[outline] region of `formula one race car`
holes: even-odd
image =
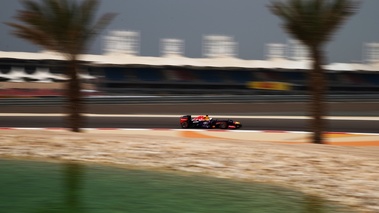
[[[212,128],[227,129],[238,129],[242,127],[241,123],[237,121],[234,121],[230,119],[217,119],[209,118],[208,115],[204,116],[201,116],[193,117],[193,119],[191,115],[185,115],[180,117],[180,124],[182,128],[204,128],[208,129]]]

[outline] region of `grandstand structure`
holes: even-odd
[[[140,33],[131,31],[112,31],[105,38],[105,53],[101,55],[84,54],[80,56],[81,66],[80,77],[86,90],[95,90],[107,95],[140,94],[201,94],[205,93],[212,94],[292,94],[303,93],[307,91],[307,75],[312,63],[305,48],[300,43],[291,40],[287,43],[278,43],[266,44],[266,60],[247,60],[238,58],[238,44],[232,37],[223,35],[207,35],[203,37],[203,58],[190,58],[185,56],[185,41],[175,38],[161,39],[160,44],[161,56],[157,57],[139,55]],[[65,61],[59,54],[52,52],[0,52],[0,95],[16,93],[20,91],[39,91],[50,91],[49,95],[57,95],[61,94],[67,79],[65,75]],[[364,61],[360,63],[335,63],[324,65],[330,93],[379,93],[379,44],[367,42],[364,46]]]

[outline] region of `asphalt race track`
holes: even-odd
[[[306,116],[306,106],[302,103],[268,103],[264,104],[160,104],[106,105],[87,106],[87,111],[90,115],[86,117],[85,128],[180,128],[179,121],[179,116],[186,114],[208,114],[214,118],[230,118],[241,122],[244,130],[275,130],[298,131],[309,131],[309,120]],[[329,106],[329,115],[334,116],[327,120],[328,126],[327,130],[333,132],[352,132],[379,133],[379,104],[375,103],[336,103]],[[50,106],[1,106],[0,111],[0,127],[66,127],[64,112],[64,107]]]

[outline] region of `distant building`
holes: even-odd
[[[226,36],[220,35],[208,35],[203,37],[203,45],[202,43],[203,49],[203,56],[206,57],[212,58],[225,57],[233,57],[237,56],[237,52],[238,46],[233,37]]]
[[[162,57],[163,56],[177,55],[178,56],[184,56],[184,41],[179,39],[162,39],[160,45],[160,49]]]
[[[139,55],[140,47],[140,36],[138,32],[132,31],[111,31],[105,38],[105,50],[106,54],[117,53],[127,54],[134,55]]]
[[[379,43],[365,43],[364,46],[364,61],[368,63],[378,63],[379,61]]]
[[[86,90],[99,90],[106,93],[133,94],[140,93],[202,93],[206,92],[215,93],[238,93],[249,94],[266,90],[272,90],[276,92],[280,89],[284,92],[291,90],[298,92],[306,91],[308,86],[308,72],[311,67],[311,61],[306,47],[297,41],[291,40],[286,43],[274,43],[266,44],[266,60],[247,60],[238,58],[238,44],[233,37],[221,35],[207,35],[203,37],[203,58],[191,58],[184,56],[185,41],[175,38],[167,38],[160,41],[160,57],[140,56],[140,33],[133,31],[111,31],[105,38],[105,54],[101,55],[84,54],[79,57],[82,62],[81,67],[80,77]],[[0,94],[8,94],[9,90],[16,89],[23,91],[41,89],[58,90],[62,91],[67,80],[64,75],[66,71],[65,60],[60,54],[46,51],[34,53],[26,52],[0,52]],[[379,43],[366,43],[364,47],[364,63],[333,63],[324,65],[328,80],[330,91],[346,92],[362,92],[366,93],[379,92]]]

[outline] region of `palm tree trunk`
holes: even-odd
[[[80,129],[83,124],[83,119],[81,115],[83,111],[83,107],[81,93],[81,87],[77,72],[77,60],[73,59],[69,61],[69,81],[67,85],[69,87],[65,90],[67,91],[68,105],[68,128],[73,132],[80,132]]]
[[[80,196],[80,189],[82,188],[83,180],[82,182],[83,173],[83,169],[81,165],[79,164],[69,163],[64,165],[64,172],[63,176],[65,177],[65,183],[63,191],[65,192],[65,206],[67,210],[67,212],[83,212],[83,209],[81,209]]]
[[[313,133],[312,138],[312,142],[318,144],[323,144],[324,142],[323,132],[324,132],[326,127],[326,123],[323,117],[326,113],[326,104],[324,98],[326,82],[322,66],[323,62],[323,54],[320,47],[316,45],[310,48],[313,60],[313,69],[311,70],[310,77],[310,108],[311,115],[313,119],[311,119],[310,128]]]

